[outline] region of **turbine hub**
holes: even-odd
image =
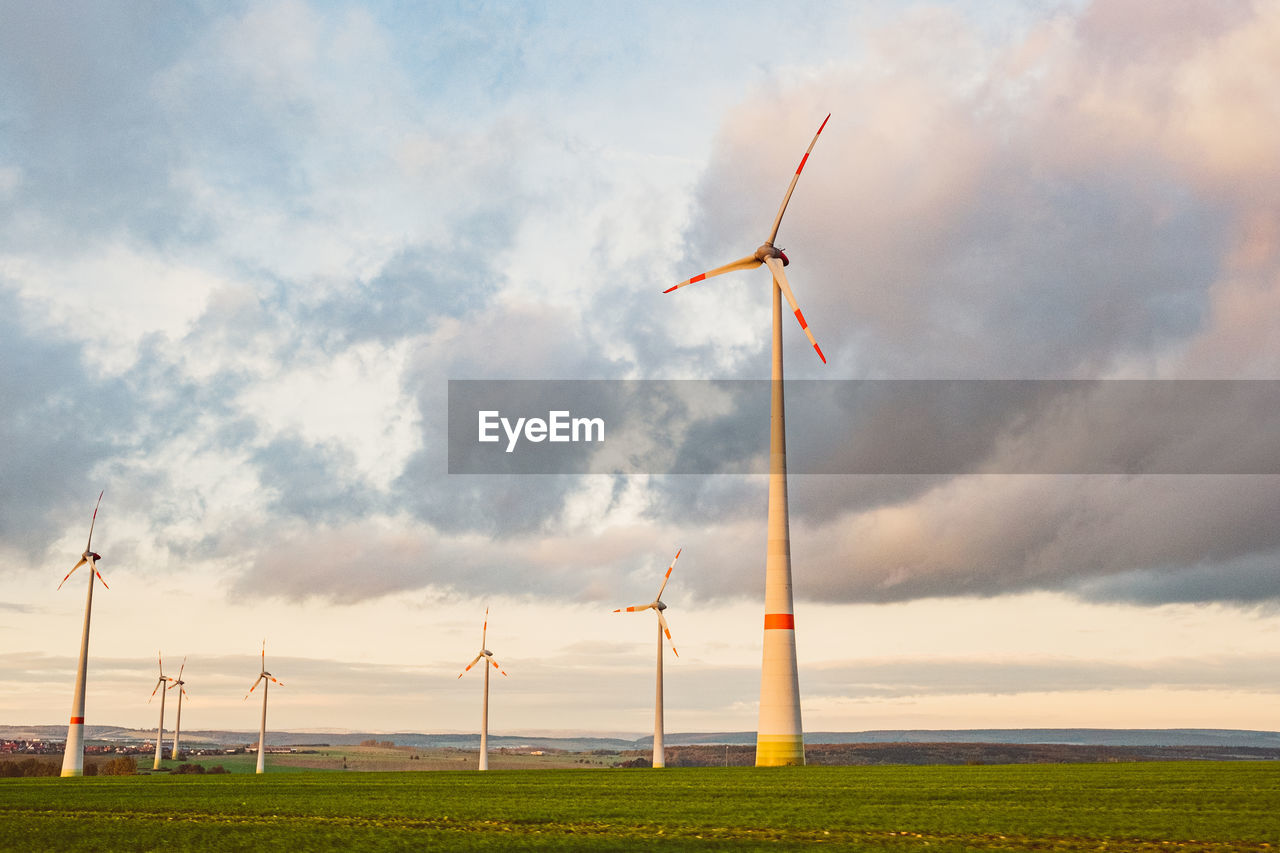
[[[485,656],[488,657],[492,657],[493,653],[487,649],[483,649],[481,653]]]
[[[657,600],[654,605],[659,612],[663,611],[667,609],[667,605],[661,601]]]
[[[784,266],[789,265],[789,260],[784,253],[769,242],[765,242],[754,252],[754,257],[759,261],[764,262],[766,258],[776,258],[781,260]]]

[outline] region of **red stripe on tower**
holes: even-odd
[[[767,630],[774,629],[781,629],[794,630],[794,618],[793,614],[785,613],[779,614],[765,614],[764,628]]]

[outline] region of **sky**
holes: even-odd
[[[611,611],[650,600],[676,548],[684,549],[663,599],[680,657],[667,657],[667,731],[754,730],[759,680],[766,484],[757,476],[449,475],[449,379],[766,379],[769,276],[756,269],[662,295],[669,285],[755,250],[807,144],[830,112],[778,234],[792,288],[829,362],[821,364],[794,323],[783,327],[788,378],[1280,380],[1280,2],[660,3],[0,3],[0,723],[59,724],[70,708],[87,578],[58,583],[80,554],[98,492],[105,490],[92,541],[109,588],[95,593],[86,722],[151,727],[158,649],[170,674],[186,657],[184,728],[254,729],[258,710],[245,700],[265,637],[273,728],[461,732],[478,726],[480,679],[455,677],[476,652],[486,606],[489,646],[510,676],[493,683],[492,731],[644,733],[652,727],[654,631],[650,616]],[[956,473],[792,476],[791,537],[805,730],[1071,726],[1277,729],[1280,699],[1280,474],[1212,473],[1223,441],[1199,474],[985,473],[1009,446],[964,445]],[[1099,424],[1068,418],[1044,440],[1069,448],[1101,440]]]

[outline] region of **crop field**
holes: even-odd
[[[664,770],[562,770],[406,773],[278,772],[258,777],[235,770],[229,775],[0,779],[0,850],[463,850],[486,849],[617,850],[787,849],[811,845],[868,850],[1050,850],[1183,851],[1272,850],[1280,846],[1280,764],[1271,761],[943,767],[671,768]]]

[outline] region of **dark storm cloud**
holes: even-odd
[[[264,488],[275,495],[271,505],[280,515],[303,518],[312,522],[334,522],[364,515],[375,507],[377,496],[350,474],[355,465],[352,454],[341,445],[311,443],[296,435],[277,435],[264,446],[254,451],[250,457]]]
[[[93,479],[90,472],[126,449],[139,420],[133,393],[123,381],[97,379],[83,363],[83,344],[28,331],[25,310],[10,290],[0,285],[0,400],[0,447],[0,507],[0,538],[20,548],[30,559],[41,555],[70,519],[81,518],[86,536],[94,498],[104,484]]]
[[[85,1],[53,5],[5,4],[0,11],[0,166],[8,159],[23,171],[13,204],[0,205],[1,232],[39,243],[95,231],[106,234],[120,227],[131,228],[150,240],[169,243],[182,220],[183,201],[170,182],[171,169],[182,155],[152,88],[155,74],[181,54],[204,16],[201,10],[158,3],[107,5]],[[41,228],[35,233],[25,226],[33,212],[41,217]],[[138,43],[145,33],[145,48]]]
[[[1173,602],[1191,603],[1209,601],[1229,602],[1241,605],[1263,605],[1275,607],[1280,596],[1280,547],[1221,560],[1206,559],[1192,564],[1183,563],[1122,572],[1078,584],[1077,591],[1085,598],[1100,601],[1113,601],[1146,605],[1156,605]]]
[[[1147,603],[1156,603],[1160,589],[1174,601],[1190,600],[1193,589],[1208,594],[1207,600],[1280,599],[1280,573],[1260,569],[1280,547],[1280,533],[1274,523],[1274,507],[1280,504],[1280,476],[991,476],[955,478],[901,504],[880,507],[792,536],[792,552],[797,566],[803,566],[803,588],[818,599],[845,601],[901,601],[921,597],[967,595],[988,596],[1023,590],[1047,589],[1074,592],[1097,600],[1138,598],[1134,590],[1145,589]],[[1182,580],[1179,573],[1196,566],[1220,571],[1220,584],[1195,584],[1199,571]],[[1099,582],[1114,576],[1128,579],[1113,584]],[[1167,578],[1167,583],[1140,582],[1157,576]],[[792,491],[804,488],[802,478]]]

